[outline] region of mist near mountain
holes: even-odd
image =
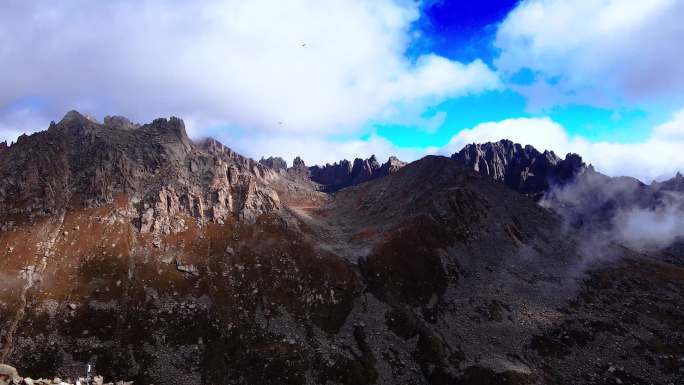
[[[589,236],[608,242],[617,242],[639,250],[657,250],[666,248],[684,237],[684,191],[675,184],[683,178],[679,174],[667,182],[647,185],[633,178],[610,178],[595,172],[588,172],[576,177],[572,183],[556,186],[550,189],[541,200],[540,204],[557,212],[571,225],[580,229]]]
[[[679,173],[669,180],[648,185],[632,177],[609,177],[597,171],[590,165],[586,165],[578,154],[567,154],[564,160],[551,151],[540,151],[529,145],[525,146],[507,140],[468,145],[451,157],[484,176],[491,178],[538,201],[540,205],[559,214],[569,226],[581,232],[588,243],[590,239],[593,248],[600,244],[618,243],[641,251],[666,249],[684,236],[684,177]]]

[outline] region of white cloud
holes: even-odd
[[[683,204],[682,200],[684,196],[680,193],[671,193],[667,198],[667,202],[659,207],[646,209],[633,207],[618,213],[613,220],[617,238],[628,245],[639,248],[646,247],[660,248],[669,246],[676,240],[684,236],[684,218],[682,214]]]
[[[70,109],[75,108],[100,118],[106,114],[121,114],[143,122],[158,116],[192,117],[194,131],[201,135],[201,128],[219,124],[232,124],[258,132],[315,133],[323,134],[354,131],[374,117],[403,120],[405,111],[392,109],[393,104],[402,103],[428,106],[447,98],[499,87],[498,77],[483,62],[460,63],[434,55],[426,55],[412,63],[403,55],[410,41],[409,27],[419,15],[419,4],[411,1],[364,0],[220,1],[169,2],[160,0],[103,2],[68,0],[57,4],[47,1],[8,1],[0,5],[0,108],[25,96],[39,96],[49,107],[39,111],[45,121],[37,130]],[[6,116],[0,114],[0,123],[5,124]]]
[[[531,144],[539,149],[558,149],[567,147],[569,140],[564,128],[548,118],[516,118],[495,122],[488,122],[479,124],[473,128],[463,130],[453,137],[443,151],[450,154],[458,151],[466,145],[473,143],[495,142],[504,139],[509,139],[515,142],[523,144]]]
[[[684,68],[680,64],[684,51],[684,28],[681,21],[684,16],[684,2],[676,0],[585,0],[579,1],[557,0],[525,0],[514,9],[499,26],[494,45],[502,51],[495,64],[501,72],[510,75],[526,68],[533,70],[544,79],[556,78],[550,90],[542,83],[516,89],[530,98],[533,106],[542,107],[558,103],[590,103],[603,105],[618,102],[648,102],[651,97],[681,97],[680,92],[684,84]]]
[[[669,121],[654,128],[649,138],[641,143],[590,142],[580,137],[571,137],[562,126],[548,118],[523,118],[483,123],[460,132],[452,138],[449,144],[439,151],[447,155],[457,151],[467,144],[508,139],[523,144],[530,144],[539,150],[552,150],[562,157],[569,152],[579,153],[586,162],[594,165],[598,171],[614,176],[632,176],[648,183],[655,179],[661,180],[672,177],[677,171],[684,172],[684,158],[680,155],[684,146],[684,109],[674,113]]]

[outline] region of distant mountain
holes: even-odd
[[[277,209],[279,203],[275,194],[263,183],[273,171],[252,160],[241,156],[211,139],[197,145],[188,138],[182,121],[176,118],[155,120],[149,124],[138,126],[118,118],[105,118],[105,124],[100,124],[72,110],[57,124],[52,123],[48,130],[28,136],[23,135],[0,157],[0,214],[33,215],[57,214],[75,205],[89,207],[114,202],[117,196],[124,195],[130,199],[137,214],[140,228],[144,230],[160,227],[169,232],[168,216],[182,213],[199,220],[225,221],[230,218],[245,217],[254,218],[263,213]]]
[[[395,157],[390,157],[387,162],[381,165],[377,160],[373,154],[369,159],[365,159],[356,158],[353,163],[345,159],[331,165],[327,164],[324,166],[313,166],[309,168],[312,180],[325,186],[324,191],[329,192],[333,192],[343,188],[388,175],[395,172],[406,164]]]
[[[677,383],[682,373],[684,271],[677,262],[683,250],[676,245],[644,251],[616,238],[591,236],[586,222],[569,225],[572,216],[602,202],[641,199],[645,190],[673,205],[683,177],[649,187],[634,180],[602,177],[573,154],[563,159],[509,142],[472,145],[453,157],[431,156],[406,164],[392,158],[382,165],[374,158],[309,167],[298,157],[290,168],[281,158],[250,160],[211,138],[195,143],[187,137],[182,119],[170,118],[139,125],[115,116],[101,123],[73,111],[44,131],[20,137],[17,143],[0,148],[0,361],[16,366],[22,375],[49,378],[82,376],[87,364],[108,380],[132,380],[137,384],[488,384],[497,385]],[[597,189],[612,185],[618,192]]]
[[[296,158],[292,168],[288,168],[286,161],[279,157],[262,158],[259,162],[279,172],[286,172],[291,175],[310,180],[320,185],[321,191],[332,193],[337,191],[343,188],[355,185],[388,175],[395,172],[406,164],[392,155],[386,162],[381,165],[377,160],[374,154],[370,158],[366,159],[357,158],[352,162],[345,159],[335,163],[322,166],[316,165],[308,167],[300,157]]]

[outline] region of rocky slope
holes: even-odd
[[[196,144],[187,139],[180,119],[164,119],[142,126],[99,124],[73,112],[46,131],[24,138],[0,154],[0,345],[3,359],[31,378],[78,377],[88,363],[103,377],[133,379],[136,384],[532,384],[679,383],[684,352],[684,311],[678,302],[684,293],[684,270],[671,264],[662,253],[643,254],[614,243],[593,250],[558,216],[523,195],[448,158],[429,156],[386,175],[325,195],[301,159],[284,172],[243,157],[212,139]]]

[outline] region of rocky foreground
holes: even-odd
[[[33,379],[29,377],[21,377],[15,368],[11,366],[3,364],[0,364],[0,385],[133,385],[133,383],[120,381],[115,383],[105,383],[101,376],[89,377],[85,378],[81,377],[72,382],[70,379],[61,379],[57,377],[50,379]]]
[[[72,111],[61,121],[0,151],[0,359],[32,378],[79,378],[87,365],[104,378],[127,379],[143,384],[680,384],[684,374],[684,269],[677,264],[681,249],[640,249],[617,242],[589,243],[581,224],[570,226],[562,213],[534,201],[554,187],[557,179],[541,178],[540,163],[556,164],[552,176],[570,181],[585,174],[574,157],[564,159],[505,144],[497,161],[480,147],[453,158],[430,156],[405,165],[391,159],[383,166],[373,159],[312,168],[299,159],[290,167],[276,158],[253,162],[212,139],[195,143],[188,138],[181,119],[159,119],[141,126],[115,116],[99,123]],[[518,158],[515,171],[503,166]],[[514,187],[511,174],[522,177]]]

